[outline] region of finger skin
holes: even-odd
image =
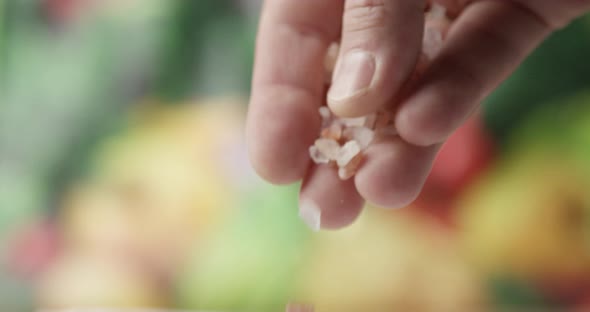
[[[313,230],[326,229],[338,229],[349,225],[356,220],[362,209],[364,201],[355,188],[354,178],[344,181],[337,176],[337,170],[327,165],[319,165],[312,168],[309,174],[304,181],[300,194],[300,215]],[[309,210],[319,210],[314,212]],[[319,221],[315,218],[319,216]]]
[[[392,138],[376,142],[366,151],[366,161],[355,177],[355,184],[360,194],[369,202],[377,206],[385,208],[400,208],[408,205],[416,199],[424,184],[440,146],[436,145],[427,147],[414,146],[398,138]]]
[[[508,1],[479,1],[469,5],[451,27],[448,38],[439,55],[431,64],[407,99],[402,103],[396,116],[396,127],[403,139],[413,144],[426,146],[443,142],[470,114],[477,106],[482,99],[486,96],[519,65],[522,61],[548,34],[550,29],[533,14],[519,6],[515,6]]]
[[[564,0],[558,1],[518,0],[514,2],[518,5],[520,5],[524,8],[529,10],[539,18],[543,23],[547,24],[550,28],[557,29],[561,28],[569,24],[572,20],[590,10],[590,0]]]
[[[319,131],[320,123],[317,109],[324,101],[324,76],[323,63],[327,48],[339,35],[343,4],[341,0],[267,0],[263,9],[258,36],[252,89],[246,129],[250,161],[260,176],[273,183],[280,184],[291,183],[302,179],[309,165],[308,148],[313,142]]]
[[[328,95],[328,104],[335,114],[345,117],[355,117],[373,113],[391,101],[400,88],[412,73],[419,56],[421,48],[421,42],[424,20],[424,0],[345,0],[345,5],[342,26],[342,37],[340,53],[333,77],[333,84]]]

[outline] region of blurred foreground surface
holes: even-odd
[[[228,311],[282,311],[288,301],[313,303],[318,311],[468,311],[548,309],[590,311],[590,88],[590,23],[586,17],[549,39],[468,123],[453,136],[439,156],[422,196],[409,208],[389,212],[369,207],[352,227],[338,232],[312,233],[297,218],[297,187],[272,187],[257,178],[248,165],[243,130],[257,10],[256,1],[82,0],[5,0],[0,3],[0,311],[29,311],[39,308],[93,307],[198,309]]]

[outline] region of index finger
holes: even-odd
[[[320,120],[317,110],[324,100],[324,59],[329,45],[339,37],[344,0],[270,0],[265,2],[258,33],[252,90],[246,130],[250,157],[253,166],[262,177],[274,183],[291,183],[303,177],[309,165],[308,148],[317,136],[320,126]]]

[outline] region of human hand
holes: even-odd
[[[349,224],[359,215],[365,200],[382,207],[402,207],[412,202],[418,195],[441,145],[491,91],[499,85],[546,36],[590,9],[590,0],[479,0],[436,0],[447,8],[452,21],[441,51],[409,92],[401,94],[402,88],[414,72],[421,50],[426,0],[267,0],[264,6],[259,30],[251,99],[246,130],[251,161],[258,173],[272,183],[285,184],[303,180],[300,198],[301,215],[312,228],[338,228]],[[317,108],[327,103],[334,113],[344,117],[362,116],[392,105],[396,106],[395,123],[399,136],[373,143],[367,150],[364,162],[354,179],[342,181],[328,165],[311,165],[308,149],[317,137],[321,126]],[[341,41],[340,55],[332,86],[326,95],[324,82],[324,57],[329,46],[335,41]]]

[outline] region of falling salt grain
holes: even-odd
[[[440,5],[434,4],[426,15],[426,20],[423,38],[423,49],[422,53],[427,57],[427,61],[431,61],[440,51],[442,47],[444,39],[444,35],[449,25],[449,20],[446,15],[446,8]]]

